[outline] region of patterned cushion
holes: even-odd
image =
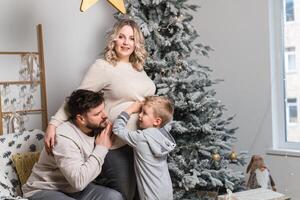
[[[11,156],[14,154],[24,152],[28,152],[41,151],[44,145],[43,141],[44,133],[40,130],[34,129],[36,130],[26,131],[22,133],[15,133],[7,134],[0,136],[0,168],[10,180],[13,186],[12,190],[13,192],[13,196],[21,196],[21,192],[20,183],[14,166],[12,163]]]
[[[0,172],[0,199],[3,200],[26,200],[25,198],[19,197],[14,197],[10,195],[13,195],[13,191],[10,189],[13,187],[7,176],[1,171]]]
[[[10,196],[14,193],[13,192],[11,188],[13,187],[7,176],[1,171],[1,168],[0,170],[0,199],[3,199],[2,196]]]
[[[21,185],[22,186],[25,184],[30,175],[34,164],[39,160],[40,152],[26,152],[24,153],[19,153],[15,154],[12,156],[12,160],[16,169]]]

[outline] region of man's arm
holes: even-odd
[[[57,134],[57,143],[53,149],[54,158],[60,170],[71,186],[75,188],[76,190],[81,191],[92,181],[100,174],[105,157],[108,151],[106,147],[99,145],[95,145],[94,150],[86,161],[84,159],[79,148],[73,139]]]

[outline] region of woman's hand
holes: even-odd
[[[49,124],[46,131],[45,138],[44,136],[44,141],[45,149],[48,154],[52,154],[52,150],[54,145],[55,145],[56,141],[56,127],[54,125],[50,124]]]
[[[130,115],[134,113],[136,113],[140,112],[141,109],[143,105],[143,102],[141,101],[137,101],[133,103],[124,111]]]

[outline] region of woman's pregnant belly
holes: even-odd
[[[120,113],[128,108],[134,101],[127,101],[129,102],[124,102],[114,106],[106,105],[108,115],[108,119],[113,123]],[[128,129],[132,131],[133,131],[137,130],[138,114],[138,113],[131,115],[126,127]],[[118,138],[115,139],[112,149],[120,148],[120,147],[125,145],[125,142]]]

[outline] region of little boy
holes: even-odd
[[[113,127],[113,132],[122,139],[129,145],[133,147],[135,159],[135,171],[137,178],[138,189],[141,200],[173,200],[173,192],[171,178],[168,170],[167,157],[168,153],[172,151],[176,145],[175,141],[166,128],[166,124],[171,121],[174,110],[173,105],[168,98],[156,96],[148,96],[143,103],[139,102],[135,102],[131,106],[121,113],[115,121]],[[143,108],[139,115],[139,127],[143,130],[129,131],[126,126],[131,114],[139,112]]]

